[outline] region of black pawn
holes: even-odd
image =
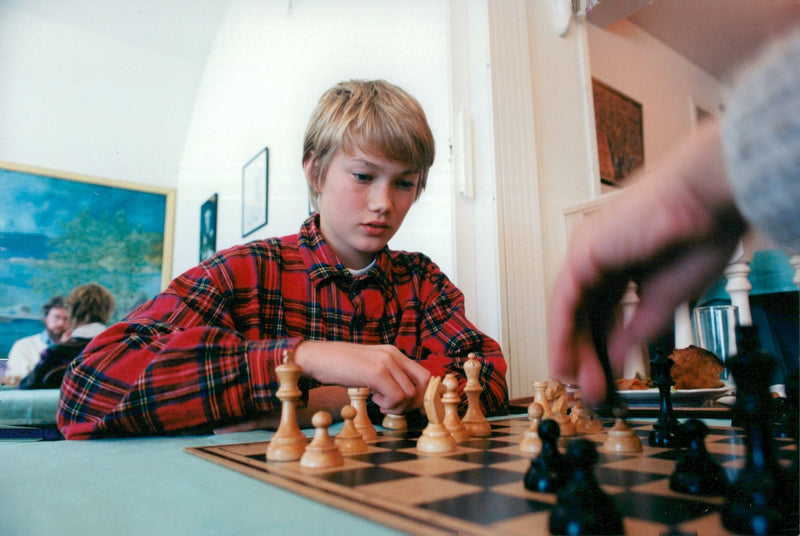
[[[685,424],[684,432],[688,450],[678,458],[675,469],[670,480],[670,489],[680,493],[705,496],[724,495],[729,484],[725,472],[721,466],[708,452],[705,447],[705,438],[708,433],[708,427],[701,421],[697,419],[689,419]]]
[[[653,425],[653,430],[649,433],[648,444],[653,447],[670,448],[677,448],[685,445],[683,427],[674,415],[671,400],[670,390],[674,382],[671,376],[671,369],[674,363],[668,356],[668,352],[661,346],[656,349],[655,355],[650,361],[652,381],[659,388],[660,402],[660,414],[658,419]]]
[[[777,461],[771,436],[771,425],[769,417],[769,384],[775,365],[775,359],[760,350],[757,328],[750,326],[738,326],[737,331],[737,354],[731,358],[729,364],[737,389],[734,411],[738,423],[745,431],[746,460],[744,467],[732,482],[721,510],[723,525],[729,530],[738,534],[769,535],[781,533],[787,521],[786,512],[795,506],[786,504],[790,494],[784,489],[785,477]]]
[[[624,535],[622,517],[612,498],[602,490],[594,474],[594,467],[599,459],[594,443],[585,439],[578,439],[568,445],[565,458],[570,470],[569,478],[558,493],[556,504],[551,512],[549,523],[549,532],[554,535]]]
[[[531,491],[547,493],[555,493],[563,484],[566,472],[566,468],[563,457],[557,447],[557,442],[560,435],[560,428],[558,423],[550,418],[540,421],[537,431],[542,443],[542,448],[538,456],[532,460],[524,479],[525,488]]]

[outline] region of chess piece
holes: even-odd
[[[580,390],[578,390],[573,393],[573,397],[575,402],[569,413],[570,420],[574,424],[579,420],[586,417],[585,408],[582,401],[582,395]]]
[[[368,414],[366,400],[369,394],[369,388],[365,387],[348,388],[347,391],[350,398],[351,404],[356,410],[357,413],[354,422],[355,426],[360,433],[365,441],[370,441],[377,438],[377,432],[370,420]]]
[[[550,405],[552,416],[550,417],[558,423],[560,427],[560,437],[564,438],[576,435],[576,429],[574,425],[567,415],[567,396],[566,389],[562,382],[556,379],[552,379],[549,383],[545,393],[547,399]]]
[[[672,407],[670,390],[674,382],[671,377],[670,370],[674,363],[668,356],[666,351],[659,347],[650,362],[652,380],[659,390],[660,400],[660,414],[658,420],[653,424],[653,428],[648,438],[649,445],[653,447],[676,448],[684,445],[683,427],[674,415]]]
[[[594,474],[594,467],[598,460],[598,454],[593,443],[585,439],[577,439],[569,444],[566,451],[565,459],[569,475],[557,496],[556,504],[552,510],[549,521],[549,532],[554,535],[620,535],[625,533],[621,515],[613,500],[600,486]]]
[[[386,414],[383,419],[382,424],[383,427],[389,430],[400,431],[404,431],[408,429],[408,425],[407,420],[405,416],[401,414]]]
[[[282,364],[275,368],[280,384],[276,396],[282,402],[281,417],[279,426],[269,443],[266,455],[268,461],[295,461],[300,459],[308,442],[306,436],[301,432],[297,421],[296,406],[302,395],[301,391],[298,386],[298,381],[302,371],[301,367],[294,362],[293,352],[286,350],[283,355],[284,359]]]
[[[528,407],[528,414],[530,421],[528,429],[524,432],[519,444],[520,451],[528,454],[537,455],[541,452],[542,446],[542,441],[538,434],[538,427],[541,421],[543,414],[543,408],[538,402],[532,402]]]
[[[550,379],[545,390],[545,395],[550,405],[551,412],[555,415],[558,414],[562,414],[566,415],[567,411],[567,397],[566,388],[560,380],[553,378]]]
[[[553,414],[549,403],[546,396],[546,392],[548,385],[548,381],[534,381],[532,385],[533,387],[534,395],[533,401],[540,404],[542,407],[544,412],[542,418],[545,419],[550,419]]]
[[[369,449],[367,444],[353,422],[357,412],[353,406],[347,405],[342,408],[341,413],[343,424],[341,430],[335,437],[334,442],[343,456],[347,456],[366,452]]]
[[[705,438],[708,433],[708,428],[702,421],[693,418],[686,421],[683,435],[687,449],[677,460],[675,469],[670,479],[670,489],[680,493],[709,496],[718,495],[724,495],[729,484],[725,473],[721,466],[707,451],[705,445]]]
[[[627,412],[627,407],[624,402],[618,401],[612,411],[615,418],[615,423],[611,429],[607,432],[607,437],[603,444],[603,450],[616,453],[629,453],[640,452],[643,450],[641,441],[634,432],[628,425],[625,419]]]
[[[784,474],[779,466],[770,434],[771,423],[765,417],[769,403],[769,382],[775,366],[774,358],[759,350],[758,329],[753,326],[738,326],[737,331],[737,353],[728,361],[737,389],[734,411],[739,424],[745,430],[746,461],[744,467],[735,477],[720,511],[723,524],[728,530],[738,534],[779,534],[787,522],[787,511],[796,508],[796,504],[789,506],[784,503],[789,497]]]
[[[442,403],[444,406],[444,416],[443,423],[457,443],[464,443],[470,439],[469,433],[460,418],[458,412],[458,407],[460,403],[460,398],[457,392],[458,386],[458,381],[454,373],[447,373],[444,378],[443,383],[445,391],[442,397]]]
[[[790,464],[785,470],[785,478],[788,495],[784,503],[788,506],[785,526],[795,528],[800,527],[800,512],[798,508],[800,489],[800,464],[798,459],[800,455],[800,449],[798,449],[798,402],[798,392],[800,380],[798,376],[798,369],[794,369],[788,376],[786,380],[786,390],[787,410],[783,416],[785,420],[784,431],[793,442],[792,458]]]
[[[574,396],[576,401],[570,414],[570,418],[578,434],[586,434],[603,432],[605,427],[603,423],[592,410],[591,408],[584,405],[582,401],[582,396],[580,391],[575,391]]]
[[[481,408],[480,395],[483,389],[479,380],[481,366],[474,353],[470,353],[463,367],[467,380],[464,391],[467,397],[467,409],[464,416],[461,420],[467,431],[471,437],[489,437],[491,434],[491,426],[483,413]]]
[[[424,396],[424,407],[429,421],[417,442],[417,450],[421,452],[439,454],[456,452],[458,448],[455,440],[443,423],[444,409],[442,402],[442,376],[432,376]]]
[[[317,411],[312,418],[312,424],[315,429],[315,434],[312,440],[307,446],[300,460],[301,467],[318,469],[334,467],[340,466],[344,464],[343,456],[330,436],[328,430],[332,422],[330,414],[324,411]]]
[[[539,423],[538,434],[542,442],[542,447],[538,456],[532,460],[524,478],[524,485],[527,490],[545,493],[554,493],[560,488],[564,481],[566,467],[562,456],[557,447],[560,430],[558,423],[551,419],[544,419]]]

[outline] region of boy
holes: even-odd
[[[276,370],[286,349],[294,350],[296,363],[303,368],[302,386],[309,391],[308,410],[326,409],[337,415],[347,400],[346,387],[367,386],[382,413],[401,413],[420,407],[429,376],[458,372],[462,390],[466,380],[460,370],[469,351],[481,357],[482,403],[487,414],[504,411],[507,405],[506,364],[497,343],[476,330],[464,317],[463,296],[427,257],[420,254],[390,251],[386,245],[423,189],[434,155],[433,137],[421,107],[413,97],[384,81],[352,81],[341,83],[324,94],[313,113],[305,135],[303,167],[314,207],[319,211],[306,220],[297,235],[258,241],[223,251],[175,279],[165,291],[96,338],[68,370],[63,383],[58,417],[59,427],[66,438],[85,438],[112,435],[207,431],[220,426],[280,413]]]

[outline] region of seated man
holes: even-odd
[[[22,378],[32,371],[39,360],[42,352],[49,346],[58,342],[67,327],[69,317],[63,296],[54,296],[42,308],[43,312],[45,329],[41,332],[18,340],[13,344],[9,352],[9,357],[5,374],[5,383],[15,384]]]
[[[114,298],[108,290],[94,282],[74,288],[69,294],[66,305],[69,311],[69,328],[63,335],[61,341],[46,348],[41,354],[41,358],[32,371],[20,381],[20,389],[33,389],[60,388],[64,373],[70,362],[77,357],[91,340],[105,329],[115,306]]]

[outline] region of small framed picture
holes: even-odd
[[[605,184],[620,187],[632,172],[644,164],[643,125],[642,105],[627,96],[596,79],[592,79],[593,100],[594,104],[599,164],[601,181]]]
[[[201,262],[215,253],[216,249],[217,210],[217,202],[218,196],[216,193],[201,205],[200,218],[200,232],[199,261]]]
[[[242,172],[242,237],[246,236],[267,224],[268,218],[268,148],[265,148],[244,165]]]

